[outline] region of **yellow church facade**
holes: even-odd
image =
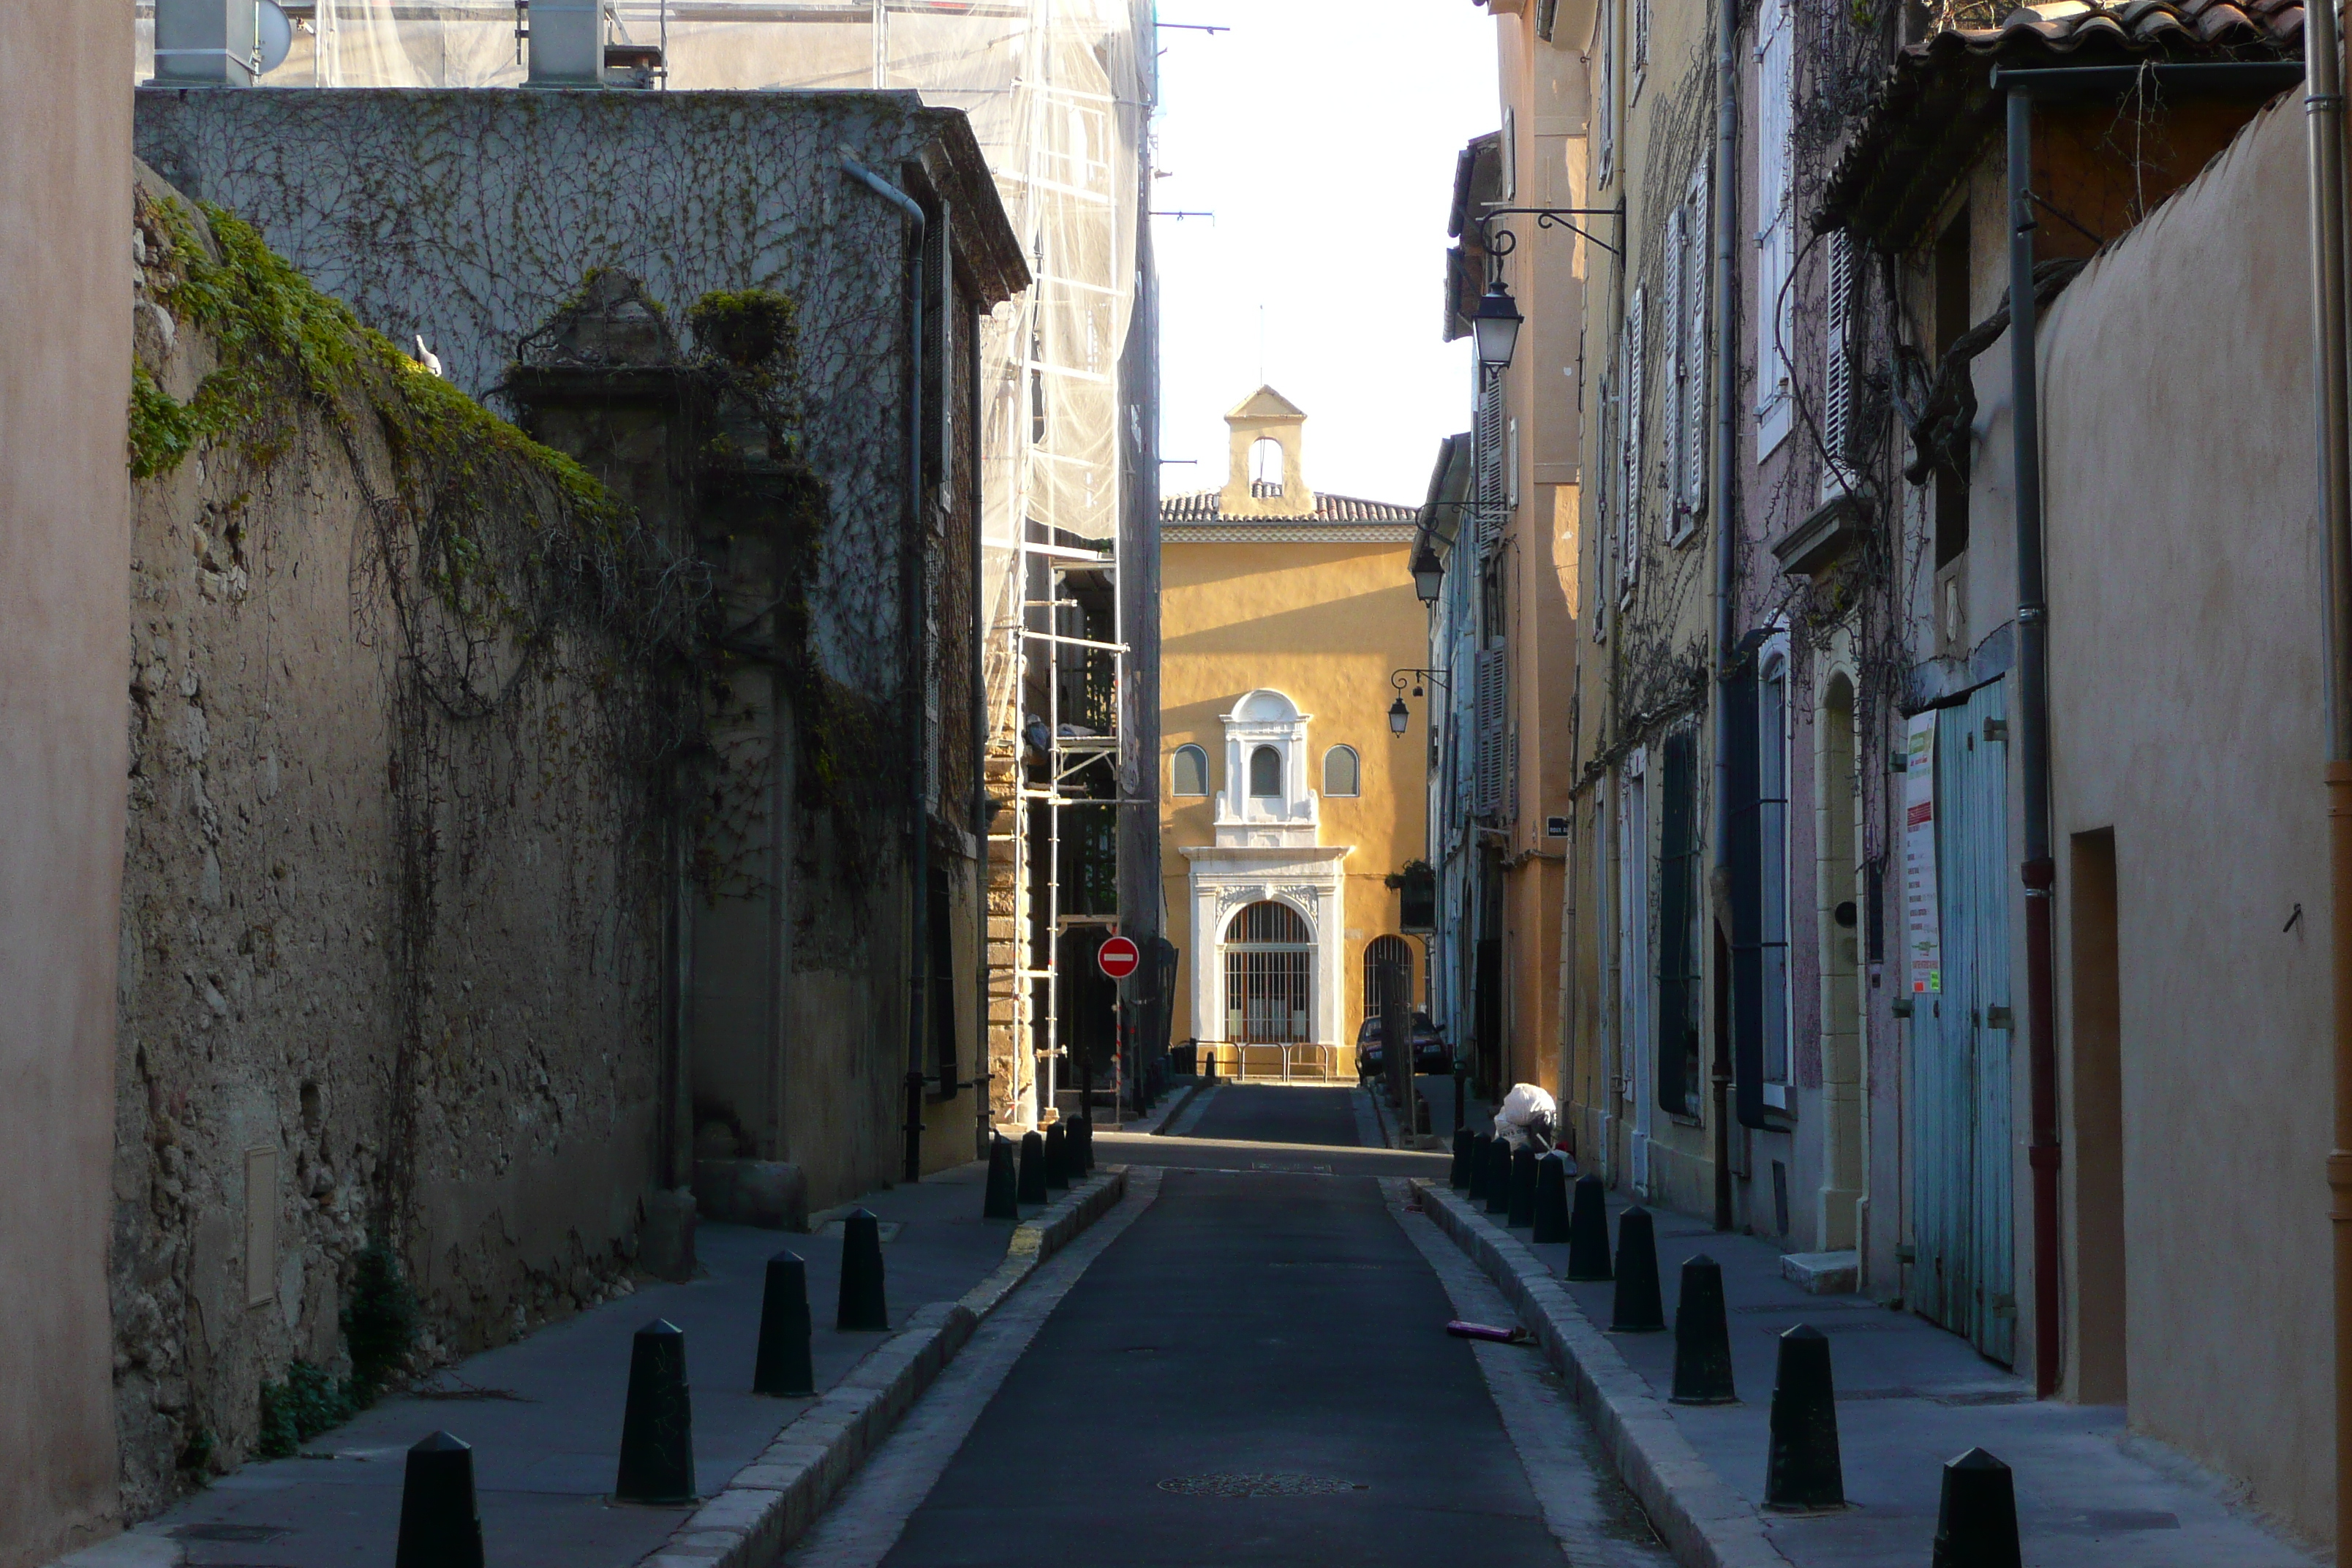
[[[1306,415],[1264,386],[1225,416],[1231,432],[1231,476],[1223,489],[1166,498],[1161,510],[1160,812],[1166,929],[1181,955],[1171,1038],[1223,1076],[1353,1079],[1371,967],[1398,952],[1410,960],[1416,1006],[1426,986],[1427,933],[1403,931],[1398,878],[1407,862],[1426,857],[1426,709],[1417,701],[1402,737],[1391,730],[1391,675],[1426,659],[1427,623],[1408,568],[1416,508],[1312,492],[1305,482],[1302,439]],[[1253,458],[1278,459],[1280,479],[1251,479]]]

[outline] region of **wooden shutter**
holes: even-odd
[[[1625,328],[1626,363],[1623,384],[1624,412],[1624,500],[1622,522],[1625,550],[1622,576],[1629,584],[1638,576],[1643,501],[1644,410],[1646,378],[1645,306],[1646,289],[1637,288],[1631,302]]]
[[[1484,816],[1500,813],[1504,788],[1506,670],[1504,650],[1498,647],[1476,650],[1474,697],[1475,750],[1474,811]]]
[[[1474,417],[1475,454],[1474,511],[1477,555],[1482,559],[1492,553],[1499,536],[1506,497],[1505,414],[1500,374],[1482,369],[1483,382]]]
[[[1664,242],[1662,306],[1664,330],[1661,335],[1663,356],[1660,380],[1661,469],[1664,503],[1670,511],[1677,506],[1682,493],[1685,457],[1683,335],[1680,330],[1686,278],[1686,210],[1679,205],[1669,213]],[[1669,523],[1669,535],[1680,532],[1678,523]]]
[[[1690,185],[1684,322],[1683,374],[1687,458],[1684,478],[1683,502],[1694,518],[1704,510],[1706,492],[1709,434],[1707,422],[1708,301],[1712,274],[1711,224],[1706,166],[1703,163],[1694,173]]]
[[[1768,2],[1767,15],[1759,19],[1759,296],[1757,311],[1757,407],[1764,426],[1759,432],[1759,457],[1786,433],[1788,373],[1782,352],[1790,326],[1788,290],[1792,235],[1789,201],[1792,82],[1792,30],[1782,5]]]
[[[1852,378],[1848,347],[1849,321],[1853,293],[1853,244],[1850,233],[1841,228],[1828,234],[1828,294],[1825,339],[1826,352],[1821,425],[1825,455],[1822,482],[1824,498],[1843,491],[1847,484],[1852,415]]]

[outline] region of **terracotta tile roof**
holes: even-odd
[[[1413,522],[1419,514],[1416,507],[1318,492],[1314,513],[1306,516],[1223,519],[1220,510],[1220,490],[1206,490],[1163,497],[1160,516],[1163,523],[1202,523],[1229,521],[1236,527],[1263,522],[1270,525],[1362,522]],[[1252,495],[1262,499],[1279,497],[1283,491],[1279,483],[1261,480],[1252,482]]]
[[[1909,245],[1958,177],[1969,166],[2001,110],[1990,85],[1991,68],[2300,58],[2304,16],[2303,0],[2129,0],[2116,5],[2057,0],[2048,4],[2016,7],[1991,26],[1965,26],[1972,7],[1961,7],[1962,25],[1947,27],[1900,51],[1838,161],[1814,222],[1819,228],[1848,227],[1865,239],[1892,249]]]

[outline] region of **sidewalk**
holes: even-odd
[[[1739,1405],[1696,1407],[1671,1405],[1673,1333],[1609,1334],[1613,1285],[1565,1283],[1566,1245],[1531,1246],[1524,1229],[1510,1232],[1439,1182],[1424,1196],[1429,1214],[1496,1278],[1569,1379],[1623,1476],[1683,1563],[1759,1568],[1916,1568],[1932,1554],[1943,1462],[1976,1446],[1991,1451],[2013,1469],[2025,1564],[2062,1568],[2095,1562],[2103,1568],[2310,1568],[2315,1560],[2267,1531],[2210,1480],[2157,1444],[2127,1436],[2120,1409],[2033,1401],[2029,1384],[1979,1357],[1967,1342],[1911,1313],[1886,1310],[1859,1295],[1811,1296],[1782,1278],[1779,1248],[1755,1237],[1712,1231],[1704,1220],[1660,1210],[1655,1215],[1661,1279],[1670,1325],[1682,1261],[1702,1252],[1722,1264]],[[1822,1330],[1832,1343],[1847,1510],[1807,1517],[1761,1511],[1778,1334],[1801,1321]],[[1612,1230],[1625,1202],[1611,1194]]]
[[[65,1562],[78,1566],[186,1563],[197,1568],[380,1568],[394,1550],[406,1447],[440,1428],[472,1443],[488,1562],[566,1568],[625,1568],[663,1547],[695,1510],[612,1502],[633,1333],[659,1317],[686,1330],[698,1491],[714,1500],[793,1424],[884,1345],[900,1345],[909,1319],[946,1320],[959,1300],[1008,1267],[1015,1224],[981,1218],[985,1165],[977,1162],[857,1200],[882,1218],[890,1334],[834,1331],[841,1247],[839,1215],[856,1204],[813,1217],[809,1235],[708,1224],[697,1235],[703,1276],[685,1284],[656,1283],[436,1373],[308,1445],[297,1458],[249,1463],[132,1531]],[[776,1399],[749,1393],[766,1259],[787,1249],[807,1260],[817,1398]],[[1025,1205],[1024,1222],[1046,1212]],[[953,1354],[960,1334],[935,1359]]]

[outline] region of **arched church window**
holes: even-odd
[[[1351,746],[1334,746],[1327,752],[1324,763],[1323,794],[1328,796],[1358,796],[1360,793],[1360,762],[1358,754]]]
[[[1187,743],[1178,748],[1173,756],[1171,767],[1171,795],[1178,796],[1201,796],[1209,794],[1207,754],[1202,747]]]
[[[1281,755],[1276,747],[1261,744],[1254,750],[1250,757],[1248,792],[1250,796],[1280,798],[1284,795]]]

